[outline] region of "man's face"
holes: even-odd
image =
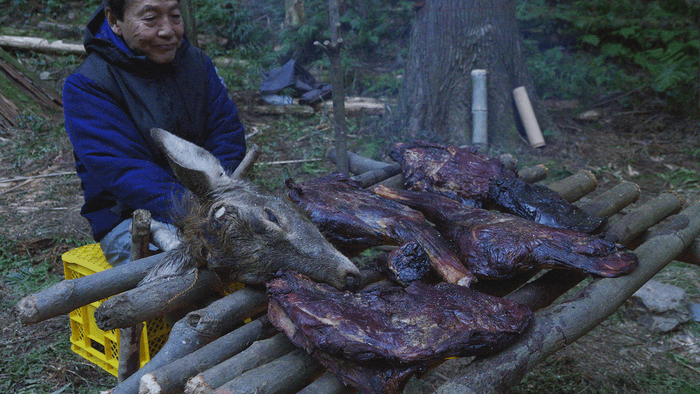
[[[114,33],[123,37],[129,48],[138,53],[142,54],[155,63],[162,64],[172,62],[178,49],[182,43],[184,29],[178,1],[174,0],[132,0],[127,2],[124,12],[124,20],[120,21],[108,10],[107,17],[111,28]]]

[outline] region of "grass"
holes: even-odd
[[[12,319],[13,323],[3,328],[3,338],[0,342],[0,393],[47,393],[62,390],[62,392],[79,394],[90,393],[113,387],[115,383],[111,377],[92,364],[86,362],[70,350],[68,317],[62,316],[39,323],[22,330],[18,328],[19,323]],[[13,313],[12,308],[23,297],[53,285],[62,279],[62,273],[55,270],[54,262],[56,255],[45,255],[43,250],[33,252],[25,245],[0,235],[0,286],[4,294],[0,299],[0,308],[9,315]],[[71,248],[85,243],[80,240],[55,238],[51,243],[61,243]]]

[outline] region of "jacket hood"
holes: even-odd
[[[98,54],[110,63],[125,69],[132,71],[145,71],[155,69],[159,69],[170,66],[166,65],[157,64],[151,61],[144,55],[140,55],[133,52],[126,44],[122,37],[115,35],[112,31],[107,21],[103,5],[100,5],[88,23],[85,30],[84,37],[84,45],[88,54],[94,52]],[[172,63],[176,65],[190,46],[188,39],[184,35],[182,44],[178,50],[175,59]]]

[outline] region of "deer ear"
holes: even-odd
[[[164,152],[176,176],[183,184],[188,189],[198,196],[205,196],[211,192],[216,182],[225,177],[228,177],[217,158],[204,149],[173,134],[165,130],[157,128],[150,129],[152,137],[161,150]]]

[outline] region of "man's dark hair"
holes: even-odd
[[[115,16],[116,16],[118,20],[123,21],[124,17],[124,11],[127,5],[130,0],[104,0],[104,9],[110,9]]]
[[[103,3],[105,9],[110,9],[114,14],[118,20],[123,21],[124,19],[124,13],[125,9],[131,0],[104,0]],[[178,4],[180,1],[178,0]]]

